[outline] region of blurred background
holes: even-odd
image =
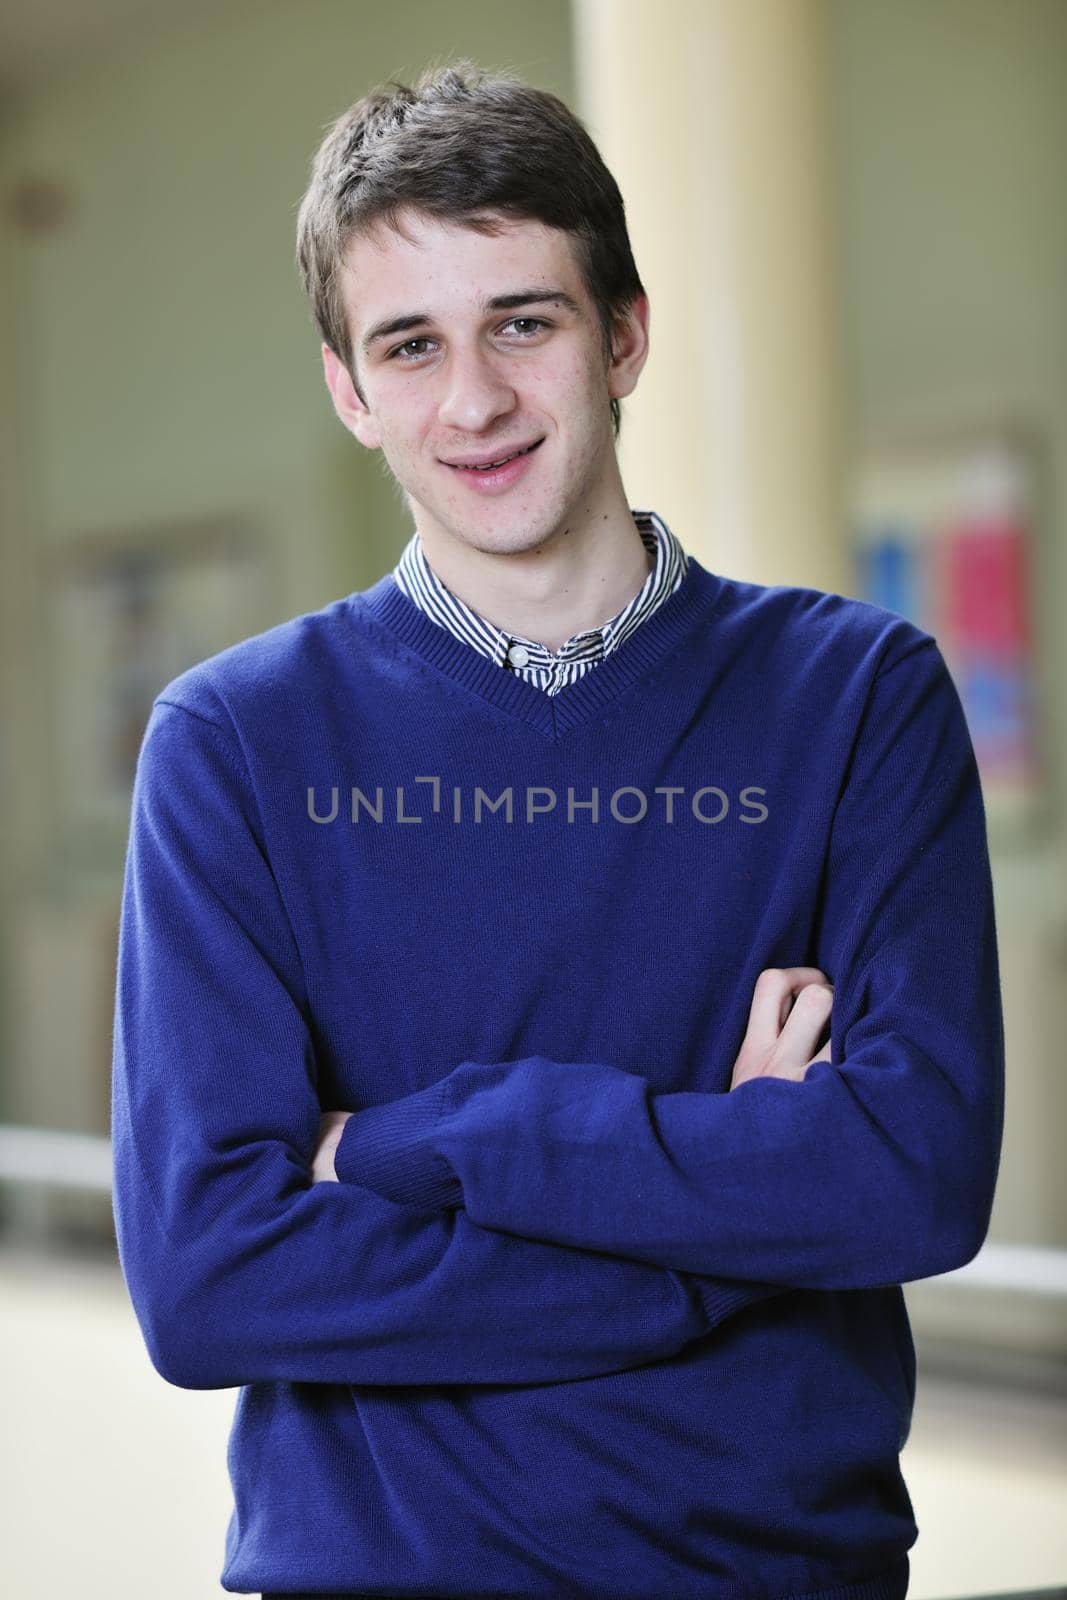
[[[317,0],[8,0],[0,18],[0,796],[0,1393],[5,1439],[0,1479],[0,1585],[11,1600],[64,1595],[197,1600],[217,1593],[230,1500],[224,1448],[237,1391],[179,1391],[151,1368],[117,1267],[109,1188],[110,1065],[117,925],[133,765],[151,698],[174,673],[230,643],[372,582],[393,565],[412,527],[382,467],[335,420],[293,260],[294,223],[311,156],[328,124],[371,85],[461,53],[561,94],[583,117],[620,184],[651,309],[652,352],[635,397],[623,403],[622,468],[632,507],[653,507],[709,569],[763,583],[803,583],[876,600],[936,634],[960,688],[983,774],[997,902],[1008,1068],[1004,1150],[990,1237],[973,1264],[905,1288],[920,1363],[916,1417],[902,1460],[921,1532],[911,1563],[915,1600],[1067,1583],[1067,1053],[1061,1031],[1067,963],[1067,559],[1067,2],[1061,0]]]

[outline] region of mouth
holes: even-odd
[[[500,469],[512,461],[535,451],[543,441],[543,437],[531,444],[498,458],[489,461],[463,463],[447,461],[443,463],[459,471],[475,473],[486,473]]]

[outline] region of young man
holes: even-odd
[[[585,131],[558,99],[464,64],[367,96],[336,122],[318,153],[299,217],[299,253],[336,413],[364,447],[382,450],[416,526],[393,574],[199,663],[156,697],[138,763],[120,943],[113,1094],[116,1224],[123,1268],[154,1365],[172,1384],[240,1388],[228,1455],[234,1494],[222,1587],[265,1594],[708,1600],[897,1600],[917,1528],[899,1467],[917,1376],[901,1283],[953,1269],[975,1256],[989,1227],[1003,1124],[1003,1043],[992,893],[980,785],[961,706],[934,638],[893,613],[836,594],[715,576],[685,551],[658,515],[628,507],[614,453],[619,401],[634,389],[648,349],[648,304],[630,253],[620,195]]]

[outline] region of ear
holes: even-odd
[[[343,425],[367,448],[380,448],[381,438],[376,421],[356,391],[349,371],[333,350],[324,341],[321,347],[325,379],[336,412]]]
[[[648,355],[649,343],[649,304],[647,294],[638,295],[616,320],[612,343],[612,358],[609,369],[609,396],[619,400],[632,393]]]

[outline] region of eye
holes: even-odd
[[[420,361],[426,352],[425,348],[434,342],[427,336],[415,336],[389,351],[387,359],[398,361],[402,364],[412,364]],[[529,341],[542,331],[552,326],[551,322],[541,318],[519,316],[511,319],[503,325],[504,329],[518,329],[517,336],[520,341]]]
[[[514,327],[520,324],[525,324],[532,332],[525,334],[520,334],[520,337],[530,337],[542,328],[546,328],[551,325],[543,319],[532,317],[515,317],[506,325]]]
[[[402,362],[418,359],[423,352],[419,350],[413,354],[404,352],[410,352],[412,346],[426,345],[429,341],[425,336],[419,336],[406,341],[389,352],[389,359],[398,359]]]

